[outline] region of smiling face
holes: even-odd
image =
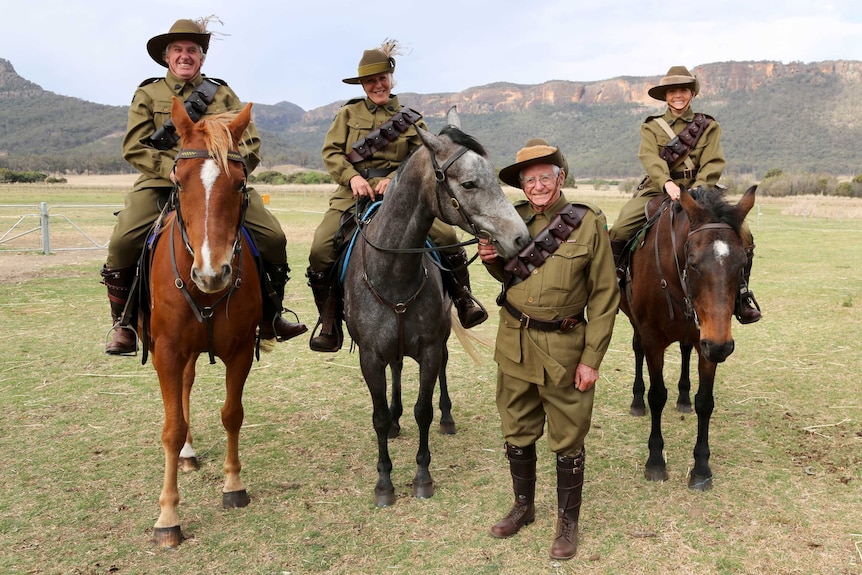
[[[523,169],[521,173],[521,186],[528,200],[536,211],[541,212],[551,206],[560,198],[564,173],[561,169],[557,174],[554,164],[534,164]]]
[[[694,96],[694,93],[692,89],[688,87],[672,87],[666,91],[666,100],[669,107],[673,114],[677,116],[682,115],[689,106]]]
[[[361,84],[366,94],[376,105],[381,106],[387,103],[390,99],[392,84],[392,79],[390,71],[361,78]]]
[[[200,72],[205,56],[200,47],[197,43],[186,40],[177,40],[168,45],[165,54],[165,60],[170,71],[178,78],[184,81],[189,81],[196,77]]]

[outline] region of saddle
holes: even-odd
[[[630,289],[631,279],[631,257],[635,250],[643,244],[644,238],[649,229],[656,223],[664,209],[670,206],[670,201],[669,197],[663,194],[650,199],[645,206],[644,211],[647,221],[633,236],[624,246],[620,259],[617,263],[618,275],[621,288]]]

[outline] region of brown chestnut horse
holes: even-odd
[[[159,501],[160,513],[154,529],[156,544],[170,548],[181,543],[182,536],[177,508],[179,501],[177,478],[180,454],[189,435],[189,399],[195,376],[196,361],[202,352],[209,351],[211,363],[217,355],[226,365],[226,395],[221,415],[227,438],[224,472],[223,505],[227,507],[244,507],[250,502],[240,475],[241,466],[238,455],[239,434],[243,419],[242,392],[255,354],[256,328],[261,316],[261,293],[258,273],[250,247],[243,236],[242,227],[247,201],[245,161],[235,148],[250,121],[251,103],[234,117],[216,116],[192,122],[179,99],[173,98],[172,117],[183,146],[176,159],[175,211],[161,222],[161,238],[152,252],[148,288],[150,295],[148,341],[159,380],[165,412],[162,439],[165,460],[164,481]]]
[[[705,491],[711,487],[712,473],[708,463],[710,452],[708,440],[710,418],[714,407],[713,389],[717,364],[726,360],[734,350],[731,326],[737,293],[747,256],[740,231],[744,219],[754,205],[756,186],[751,186],[735,206],[726,202],[720,189],[698,189],[682,193],[678,203],[661,202],[660,213],[639,241],[637,250],[632,254],[630,279],[622,290],[620,307],[629,318],[634,330],[634,347],[637,354],[639,346],[646,360],[650,381],[648,396],[651,419],[651,430],[648,442],[649,454],[645,470],[646,479],[653,481],[665,481],[668,477],[663,451],[664,443],[661,431],[661,416],[668,394],[663,377],[664,353],[671,343],[679,341],[685,357],[685,349],[694,347],[698,354],[698,388],[695,398],[695,410],[698,420],[697,436],[694,451],[694,465],[689,478],[689,488]],[[632,403],[633,410],[639,400],[643,407],[643,395]]]

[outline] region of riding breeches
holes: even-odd
[[[127,193],[125,197],[125,207],[118,214],[118,220],[112,233],[108,247],[106,266],[112,270],[134,266],[138,260],[150,229],[168,200],[171,192],[171,188],[144,188]],[[249,204],[245,218],[245,226],[251,233],[263,259],[274,264],[286,264],[286,239],[278,219],[266,209],[260,196],[255,190],[249,189]]]
[[[328,269],[335,263],[337,255],[334,248],[335,239],[340,229],[342,216],[346,211],[355,209],[355,202],[349,189],[341,185],[333,194],[330,199],[329,206],[315,232],[310,251],[309,258],[310,269],[317,271],[323,271]],[[441,220],[435,219],[428,234],[436,246],[455,245],[458,241],[455,229]]]

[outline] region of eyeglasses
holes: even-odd
[[[523,179],[522,182],[524,189],[531,189],[536,187],[537,183],[541,183],[545,187],[550,187],[556,183],[558,176],[553,174],[543,174],[537,177],[533,176]]]

